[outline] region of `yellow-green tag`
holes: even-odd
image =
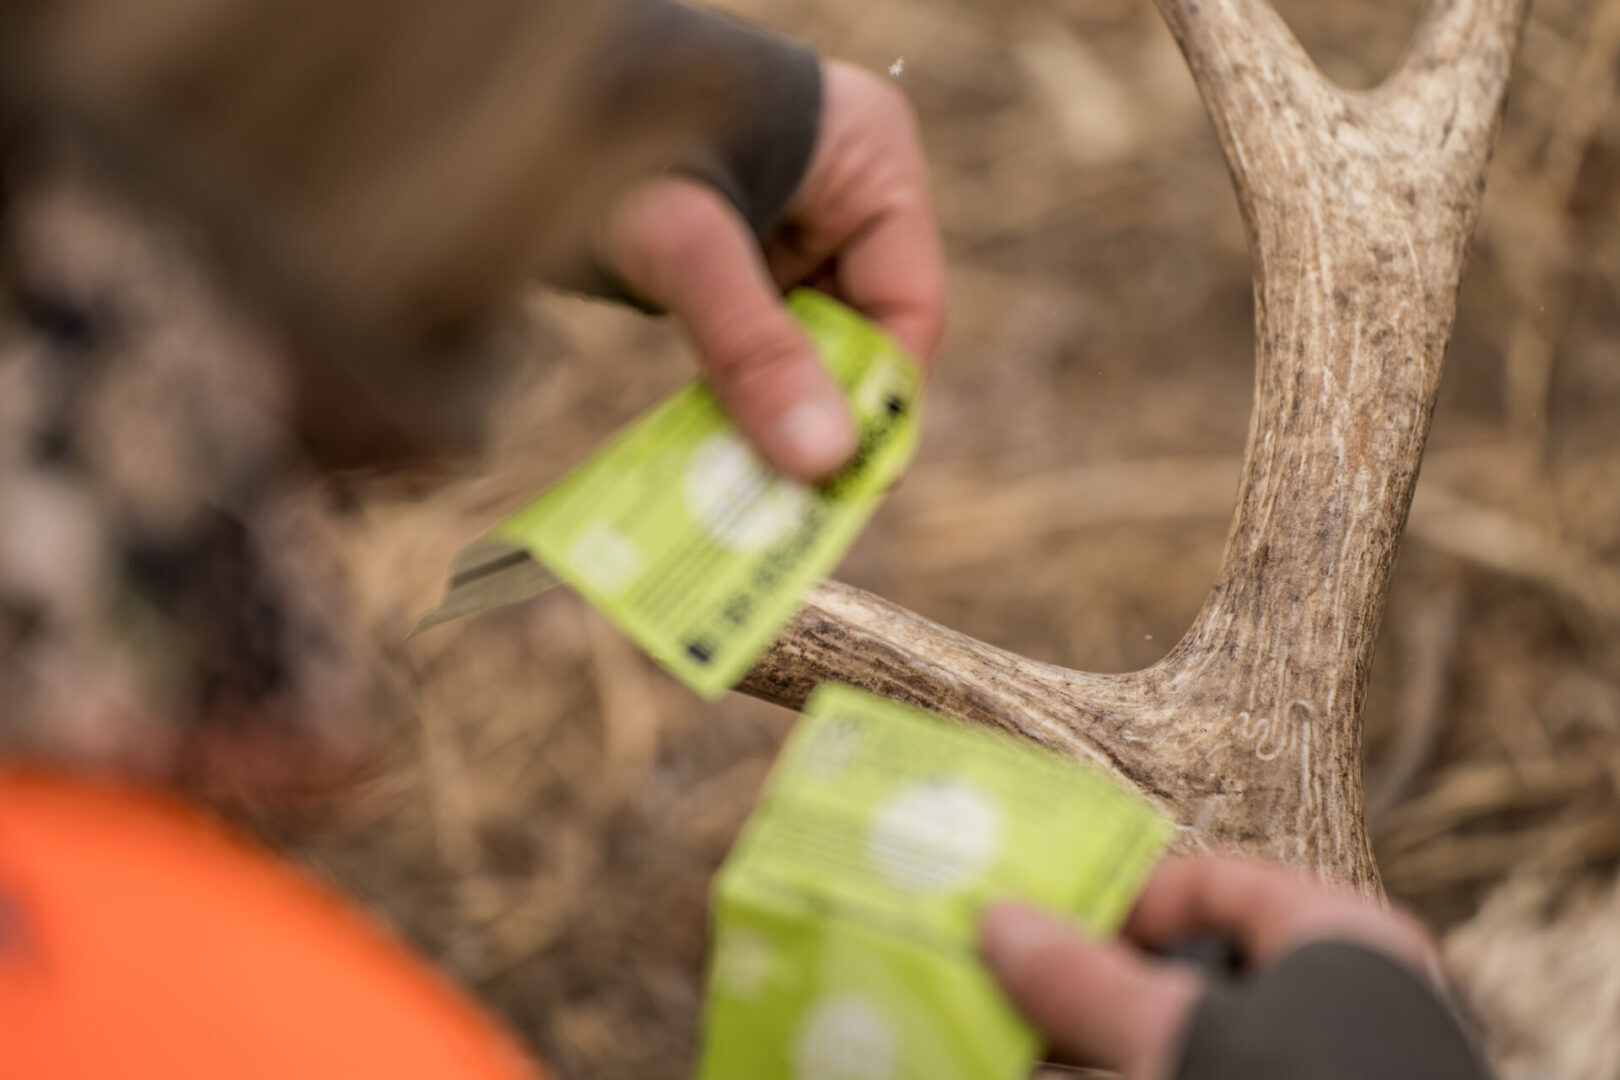
[[[1066,914],[1098,935],[1116,932],[1169,840],[1173,826],[1156,808],[1099,772],[1002,735],[952,722],[834,683],[815,692],[714,888],[713,939],[699,1080],[848,1080],[1015,1080],[1027,1076],[1039,1046],[1035,1035],[1012,1010],[977,957],[977,922],[987,903],[1013,897]]]
[[[658,662],[706,697],[716,697],[737,682],[785,625],[806,589],[830,573],[913,455],[917,436],[918,369],[883,333],[853,311],[821,294],[799,289],[787,301],[852,406],[860,431],[860,447],[852,464],[825,485],[809,486],[778,475],[742,440],[703,381],[693,382],[622,432],[592,458],[494,530],[493,538],[522,549],[599,608]]]

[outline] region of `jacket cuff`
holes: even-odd
[[[736,210],[762,244],[780,226],[807,173],[820,130],[822,103],[822,73],[819,55],[809,46],[764,31],[727,15],[669,0],[629,0],[621,4],[611,69],[624,75],[617,90],[631,96],[660,93],[666,80],[688,78],[698,71],[705,87],[723,105],[699,144],[668,168],[713,186]],[[650,313],[657,310],[633,295],[610,269],[597,259],[588,267],[579,267],[566,285],[578,291],[628,303]]]
[[[735,83],[734,105],[722,116],[713,140],[680,167],[717,188],[735,207],[757,237],[764,241],[781,223],[808,170],[819,132],[822,102],[822,76],[819,56],[809,46],[770,34],[726,16],[670,4],[685,20],[690,48],[707,50],[732,59]]]
[[[1488,1080],[1489,1074],[1450,1011],[1417,975],[1383,952],[1347,942],[1325,941],[1302,945],[1249,979],[1214,981],[1197,1007],[1187,1029],[1175,1080],[1277,1080],[1307,1078],[1331,1080]]]

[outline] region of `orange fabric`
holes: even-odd
[[[228,1078],[232,1080],[536,1080],[540,1075],[509,1040],[466,999],[333,897],[180,805],[150,794],[37,775],[0,772],[0,1077],[36,1080],[176,1080]]]

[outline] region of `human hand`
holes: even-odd
[[[1068,923],[1035,908],[1008,902],[991,907],[981,923],[981,944],[987,962],[1014,1004],[1066,1060],[1119,1071],[1132,1080],[1168,1080],[1177,1066],[1183,1035],[1203,988],[1203,976],[1193,967],[1156,958],[1154,952],[1193,938],[1218,935],[1238,943],[1251,970],[1260,968],[1307,941],[1328,939],[1354,942],[1382,951],[1439,984],[1437,955],[1426,931],[1411,915],[1370,903],[1359,896],[1284,867],[1233,857],[1202,856],[1170,859],[1157,868],[1118,941],[1088,939]]]
[[[668,176],[640,185],[616,205],[609,216],[602,245],[606,262],[635,294],[674,313],[697,345],[700,364],[734,423],[767,460],[788,475],[811,481],[834,473],[854,452],[858,434],[838,388],[817,360],[812,345],[782,305],[782,290],[807,283],[845,302],[883,326],[917,362],[928,365],[943,333],[945,299],[942,249],[927,189],[926,169],[912,111],[904,96],[873,73],[840,62],[824,63],[821,126],[806,175],[781,228],[762,252],[741,216],[715,189],[696,180]]]

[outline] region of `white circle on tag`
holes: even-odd
[[[756,998],[769,982],[775,963],[775,955],[770,941],[762,935],[746,929],[731,929],[722,937],[714,964],[715,978],[717,987],[732,997],[747,999]]]
[[[806,1021],[793,1050],[796,1080],[892,1080],[896,1055],[896,1039],[890,1024],[880,1008],[872,1001],[856,995],[838,995],[822,1000]]]
[[[810,489],[775,472],[736,435],[728,432],[711,436],[694,449],[683,480],[686,504],[701,527],[717,542],[739,552],[757,552],[783,539],[802,519],[813,498]]]
[[[977,788],[957,780],[947,779],[916,784],[901,791],[876,809],[867,841],[866,856],[870,865],[894,886],[914,892],[944,892],[960,888],[984,873],[998,854],[1002,833],[1002,815],[999,807]]]

